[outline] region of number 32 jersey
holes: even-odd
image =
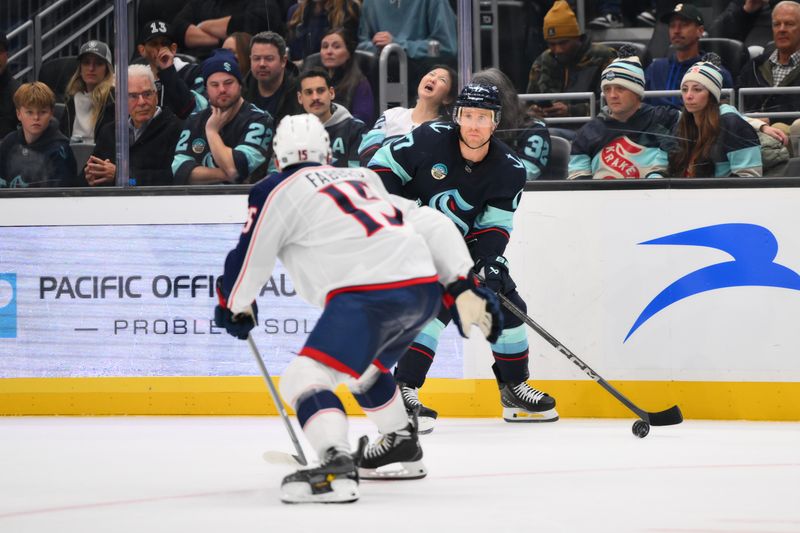
[[[235,314],[246,310],[272,272],[277,257],[289,272],[298,293],[307,301],[321,307],[334,295],[341,292],[390,289],[439,280],[446,284],[466,275],[473,264],[468,251],[453,225],[447,218],[432,209],[419,207],[413,202],[389,194],[375,173],[363,168],[336,168],[314,164],[293,166],[292,171],[273,174],[254,185],[250,193],[248,217],[238,244],[227,256],[223,284],[229,308]]]

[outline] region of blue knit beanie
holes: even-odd
[[[205,84],[211,75],[218,72],[223,72],[234,76],[242,85],[242,77],[238,63],[233,52],[227,49],[216,49],[211,56],[202,63],[202,73]]]

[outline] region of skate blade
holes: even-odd
[[[317,494],[312,493],[311,486],[307,483],[299,482],[287,483],[281,487],[282,491],[281,500],[285,503],[297,504],[298,503],[351,503],[357,501],[359,497],[358,481],[350,479],[336,479],[331,482],[331,491]]]
[[[374,480],[406,480],[421,479],[427,475],[427,470],[422,460],[411,462],[399,462],[386,465],[373,469],[359,467],[359,476],[361,479]]]
[[[539,412],[527,411],[522,409],[503,407],[503,418],[506,422],[517,423],[550,422],[554,422],[558,420],[559,416],[555,408]]]
[[[418,417],[418,434],[429,434],[433,431],[435,423],[435,418],[429,417]]]

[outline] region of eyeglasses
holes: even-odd
[[[137,93],[128,93],[128,99],[133,101],[137,101],[141,98],[148,100],[154,96],[155,91],[151,90],[148,90]]]

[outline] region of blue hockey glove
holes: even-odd
[[[251,305],[252,314],[246,313],[240,313],[235,316],[227,306],[227,299],[222,290],[222,280],[220,276],[216,283],[216,290],[219,302],[215,309],[214,321],[216,326],[224,328],[231,335],[241,340],[246,340],[251,330],[257,325],[258,321],[257,317],[258,309],[256,302],[254,300]]]
[[[495,292],[501,294],[507,294],[513,291],[516,287],[516,285],[510,276],[508,268],[508,261],[502,256],[496,256],[480,259],[476,263],[475,272],[479,274],[484,278],[486,287]]]
[[[476,324],[490,343],[496,342],[503,328],[503,317],[498,299],[495,293],[484,287],[476,286],[473,280],[461,279],[449,285],[446,289],[444,299],[445,306],[449,309],[454,322],[463,337],[468,338],[470,327]]]

